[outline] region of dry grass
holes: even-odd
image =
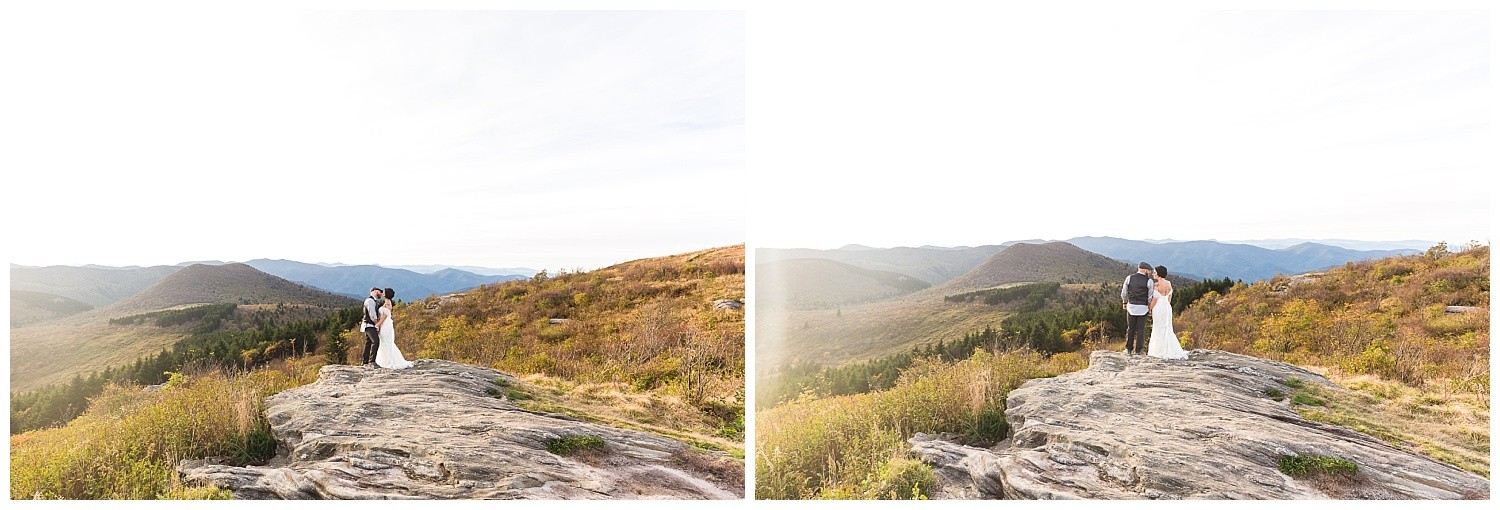
[[[756,413],[756,498],[765,499],[860,498],[918,498],[926,496],[921,481],[932,476],[925,466],[909,463],[906,440],[916,432],[961,434],[976,442],[993,441],[1005,435],[1003,420],[1004,400],[1009,391],[1031,378],[1052,376],[1086,367],[1087,354],[1067,353],[1047,358],[1035,353],[1005,353],[994,355],[979,350],[972,358],[954,363],[923,361],[904,371],[897,385],[889,390],[863,394],[796,401]]]
[[[1313,367],[1348,391],[1309,387],[1302,390],[1312,393],[1323,405],[1299,405],[1294,408],[1306,418],[1341,426],[1377,437],[1395,446],[1426,455],[1485,477],[1489,477],[1489,394],[1445,392],[1417,388],[1365,374],[1350,374],[1340,371]]]
[[[606,413],[583,397],[569,398],[570,404],[588,407],[587,414],[612,417],[623,422],[660,421],[664,427],[682,425],[684,431],[716,430],[727,427],[742,431],[745,381],[745,327],[743,310],[715,310],[716,299],[745,299],[744,246],[732,246],[673,256],[633,261],[590,272],[576,272],[486,286],[453,299],[433,298],[397,309],[398,343],[409,356],[444,359],[491,367],[515,374],[541,374],[576,384],[597,383],[625,395],[652,394],[652,409],[671,413],[654,417],[632,409],[646,404],[629,403],[622,412]],[[577,388],[569,388],[558,395],[565,398]]]
[[[262,401],[265,396],[315,380],[319,359],[310,358],[280,362],[248,374],[228,375],[213,372],[186,376],[157,391],[115,386],[93,400],[88,412],[63,427],[29,432],[11,436],[11,498],[16,499],[115,499],[222,498],[227,494],[213,489],[183,487],[174,469],[179,460],[221,455],[230,456],[244,448],[246,439],[265,427]]]
[[[521,406],[532,410],[558,413],[593,422],[656,434],[677,439],[701,448],[725,452],[736,457],[744,457],[744,426],[725,428],[722,418],[709,415],[700,408],[689,404],[679,396],[637,391],[622,383],[579,383],[538,373],[520,377],[526,385],[519,389],[535,398],[518,402]]]

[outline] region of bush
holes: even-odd
[[[904,500],[902,499],[927,500],[935,489],[936,483],[935,477],[930,467],[918,460],[901,457],[887,462],[876,474],[870,482],[865,484],[864,499]]]
[[[548,451],[554,454],[564,456],[603,450],[605,446],[605,441],[599,437],[587,435],[565,435],[556,438],[548,439],[545,444]]]
[[[1285,398],[1285,393],[1279,389],[1274,387],[1272,388],[1267,388],[1262,391],[1263,395],[1274,400],[1279,401]]]
[[[1352,476],[1358,474],[1358,467],[1354,462],[1344,459],[1319,455],[1284,455],[1279,458],[1278,463],[1281,472],[1297,479],[1320,474]]]
[[[277,443],[269,427],[262,422],[244,434],[236,433],[231,436],[229,456],[241,465],[262,465],[276,455]]]

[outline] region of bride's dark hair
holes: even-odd
[[[391,288],[387,288],[383,291],[385,299],[389,300],[393,300],[396,295],[395,290]]]
[[[1156,273],[1159,278],[1166,278],[1168,275],[1167,267],[1163,266],[1158,266],[1154,269]],[[387,289],[387,297],[389,298],[391,294],[389,289]]]

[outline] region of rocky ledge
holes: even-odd
[[[966,447],[945,438],[919,434],[910,440],[913,454],[935,468],[941,497],[1029,499],[1295,499],[1318,498],[1359,499],[1436,499],[1489,498],[1489,480],[1433,459],[1397,448],[1365,434],[1302,418],[1276,393],[1289,394],[1300,384],[1335,386],[1322,376],[1288,364],[1217,351],[1194,350],[1188,360],[1173,361],[1113,352],[1093,352],[1088,369],[1053,378],[1032,380],[1008,394],[1006,416],[1013,438],[992,448]],[[1285,456],[1326,456],[1354,462],[1358,474],[1341,478],[1325,476],[1293,478],[1278,467]]]
[[[178,466],[185,482],[225,487],[240,499],[373,499],[394,498],[599,499],[727,499],[743,497],[743,467],[737,460],[693,450],[681,442],[644,433],[588,423],[558,415],[528,411],[505,398],[496,380],[515,381],[511,376],[493,370],[441,360],[418,360],[412,369],[397,370],[341,365],[322,367],[317,382],[268,397],[266,415],[278,444],[278,454],[265,466],[236,467],[207,460],[185,461]],[[566,438],[586,438],[587,448],[577,452],[552,453]]]

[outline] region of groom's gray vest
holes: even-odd
[[[1138,272],[1129,275],[1126,287],[1127,299],[1129,304],[1145,305],[1149,305],[1150,283],[1150,278]]]
[[[363,319],[362,330],[366,327],[373,327],[378,318],[379,308],[381,305],[381,301],[371,298],[367,298],[365,304],[361,307],[364,315]],[[370,304],[373,300],[375,309],[373,317],[372,314]]]

